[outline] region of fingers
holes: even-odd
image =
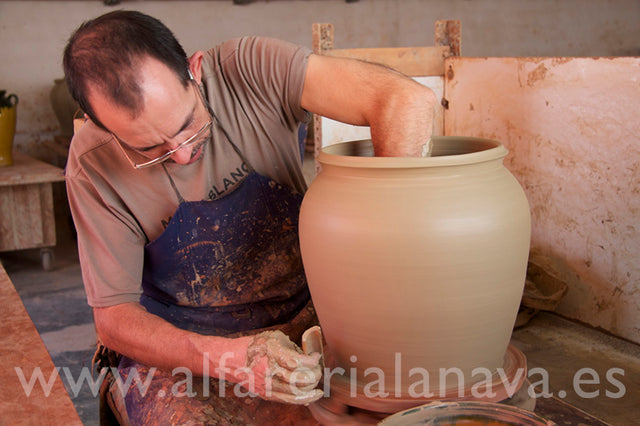
[[[319,389],[314,389],[308,392],[302,392],[296,395],[295,394],[276,392],[272,392],[271,395],[270,400],[277,401],[290,404],[302,405],[306,405],[316,401],[323,397],[323,391]]]
[[[308,355],[304,354],[299,354],[295,357],[295,361],[296,365],[291,369],[306,368],[313,368],[319,365],[319,362],[321,357],[321,353],[313,353]]]
[[[323,395],[323,391],[316,388],[322,376],[321,357],[321,350],[315,350],[305,353],[284,334],[278,331],[268,331],[256,335],[247,348],[247,368],[255,374],[262,377],[256,385],[264,390],[258,393],[267,399],[296,404],[307,404],[318,399]],[[308,347],[318,348],[317,338],[321,336],[318,328],[309,332],[307,336]]]
[[[322,371],[319,365],[312,368],[301,367],[291,371],[283,369],[277,369],[269,373],[271,373],[270,377],[275,386],[280,385],[296,388],[304,391],[314,389],[318,384],[321,378]]]
[[[302,354],[299,348],[291,342],[291,346],[283,344],[284,343],[274,339],[267,342],[268,349],[266,354],[270,361],[272,367],[276,365],[289,370],[293,370],[299,367],[305,360],[306,355]]]
[[[268,331],[256,335],[247,349],[247,366],[251,368],[252,366],[257,364],[262,358],[268,358],[270,368],[280,367],[291,371],[301,367],[312,368],[319,364],[320,354],[316,353],[306,354],[285,335],[281,332],[277,331]]]

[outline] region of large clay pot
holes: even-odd
[[[73,98],[67,86],[65,79],[61,78],[62,79],[55,79],[54,84],[50,92],[50,102],[61,128],[61,135],[70,139],[73,135],[73,121],[76,114],[80,111],[78,103]]]
[[[434,137],[431,158],[373,157],[371,141],[348,142],[324,148],[318,156],[322,171],[312,183],[303,200],[300,217],[301,252],[311,294],[327,344],[327,368],[344,370],[330,380],[349,380],[351,390],[378,392],[384,379],[384,389],[392,398],[413,395],[410,386],[425,382],[424,370],[428,372],[429,388],[436,396],[444,389],[459,387],[459,376],[449,374],[442,380],[443,369],[455,369],[463,373],[464,387],[487,378],[486,374],[476,374],[473,369],[480,368],[493,374],[502,367],[524,287],[530,240],[530,212],[525,194],[517,181],[502,164],[507,151],[499,142],[485,139],[458,137]]]

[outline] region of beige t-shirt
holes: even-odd
[[[166,172],[160,164],[136,171],[131,167],[111,136],[88,120],[73,137],[66,172],[67,192],[78,237],[78,246],[83,278],[89,304],[94,307],[104,307],[138,300],[142,292],[141,283],[144,246],[162,233],[180,203],[170,179],[185,201],[215,200],[234,188],[248,172],[247,167],[233,149],[218,126],[214,126],[212,143],[207,145],[200,160],[188,166],[166,162]],[[233,141],[256,171],[304,194],[306,187],[302,171],[297,131],[300,121],[307,121],[309,115],[300,105],[309,49],[277,40],[257,37],[246,37],[228,41],[206,52],[202,67],[204,91],[212,109]]]

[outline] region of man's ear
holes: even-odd
[[[189,67],[190,72],[194,79],[199,85],[201,82],[202,74],[201,69],[201,65],[204,55],[204,51],[197,51],[188,59]]]

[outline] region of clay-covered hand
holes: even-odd
[[[253,379],[247,383],[253,387],[252,391],[265,399],[294,404],[308,404],[317,400],[323,396],[323,391],[316,388],[322,375],[322,369],[320,363],[321,353],[315,351],[311,353],[305,353],[284,334],[280,331],[267,331],[254,335],[247,348],[246,368],[239,379]],[[319,327],[313,334],[319,333]]]

